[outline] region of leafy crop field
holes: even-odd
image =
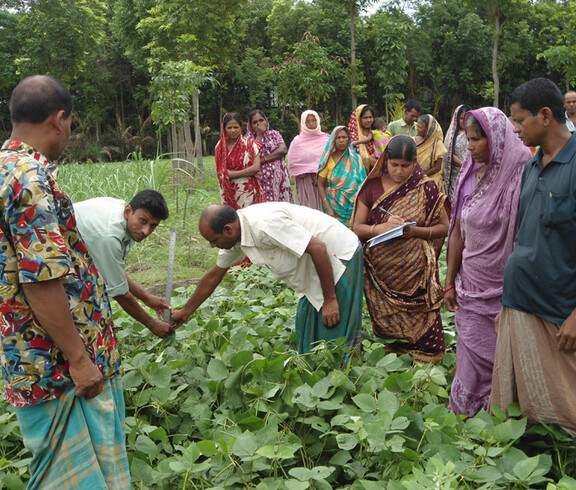
[[[446,405],[455,363],[453,315],[443,313],[449,350],[442,364],[434,366],[411,365],[409,357],[385,353],[385,343],[373,337],[368,316],[364,318],[363,352],[344,362],[347,347],[321,345],[305,356],[295,353],[294,320],[297,296],[265,271],[253,268],[233,271],[218,290],[172,338],[160,340],[125,315],[115,303],[114,319],[124,358],[124,382],[127,410],[127,440],[134,488],[169,489],[374,489],[523,488],[576,489],[575,441],[559,428],[539,425],[528,428],[513,406],[509,420],[500,411],[492,416],[482,413],[468,421],[448,412]],[[174,194],[167,193],[173,215],[155,240],[129,258],[135,268],[152,268],[157,280],[148,284],[155,285],[164,275],[164,231],[177,225],[179,236],[196,236],[196,218],[205,203],[217,201],[217,191],[209,185],[196,191],[187,211],[176,208]],[[0,479],[3,488],[18,489],[25,486],[29,453],[23,449],[15,416],[7,403],[0,404]],[[112,194],[113,187],[95,189],[79,198],[71,188],[85,180],[86,166],[63,167],[60,181],[76,200],[103,194],[127,198],[142,186],[133,170],[123,194]],[[198,248],[197,265],[180,264],[189,283],[213,263],[212,250]],[[181,286],[174,291],[174,307],[184,303],[194,287]],[[113,176],[99,175],[98,182],[115,182]],[[187,245],[180,245],[179,253],[186,254]],[[194,219],[183,220],[184,211]]]

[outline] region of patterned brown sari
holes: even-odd
[[[365,244],[365,272],[364,289],[374,333],[378,337],[399,340],[388,345],[388,349],[399,354],[408,353],[416,363],[432,363],[440,361],[446,351],[440,310],[442,294],[438,271],[437,250],[444,240],[427,240],[419,238],[396,238],[371,247]],[[384,222],[389,218],[384,209],[395,215],[402,216],[407,222],[414,221],[420,226],[430,227],[439,221],[446,196],[440,193],[436,185],[424,175],[420,166],[416,164],[412,175],[405,181],[384,192],[381,181],[381,168],[386,169],[385,157],[382,157],[359,193],[358,199],[370,209],[367,221],[370,225]]]

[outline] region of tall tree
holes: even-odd
[[[143,37],[149,40],[145,48],[148,52],[147,62],[151,73],[157,78],[161,78],[163,70],[168,62],[180,63],[189,60],[194,64],[196,74],[226,65],[227,55],[231,46],[235,43],[237,34],[234,30],[235,9],[242,6],[242,2],[231,0],[196,0],[192,3],[188,0],[157,0],[154,6],[147,11],[147,16],[141,19],[137,27]],[[190,150],[193,146],[197,149],[196,155],[201,157],[201,153],[199,104],[200,84],[195,84],[193,93],[196,127],[195,131],[196,141],[192,144],[189,121],[180,121],[180,129],[169,133],[174,154],[185,153],[189,162],[189,173],[194,174],[194,159]],[[203,180],[203,171],[199,175]],[[178,137],[179,132],[183,137]]]
[[[515,13],[519,7],[525,0],[468,0],[469,5],[478,9],[480,14],[484,10],[492,29],[491,67],[493,83],[493,107],[499,107],[500,89],[500,79],[498,67],[499,46],[502,33],[506,23],[510,19],[514,18]]]
[[[563,84],[566,91],[570,90],[576,81],[576,2],[570,1],[564,1],[559,3],[553,2],[542,2],[536,5],[537,16],[547,20],[540,32],[542,50],[538,54],[538,59],[543,59],[551,70],[558,72],[563,76]]]

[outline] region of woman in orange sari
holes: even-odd
[[[421,167],[425,175],[435,182],[439,190],[444,192],[444,183],[442,167],[443,158],[447,151],[443,141],[443,132],[437,120],[431,114],[426,114],[419,117],[417,123],[417,136],[414,138],[417,145],[417,160]]]

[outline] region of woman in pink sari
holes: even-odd
[[[295,179],[296,204],[307,206],[321,211],[322,209],[318,192],[317,175],[320,160],[323,154],[325,147],[330,136],[321,131],[320,119],[318,114],[312,110],[302,112],[301,119],[301,132],[293,139],[288,151],[288,164],[290,176]]]
[[[532,154],[513,131],[513,127],[504,113],[497,109],[489,107],[467,112],[464,125],[468,140],[468,151],[457,179],[448,241],[447,266],[444,301],[448,309],[455,312],[457,335],[457,367],[450,395],[449,408],[456,413],[471,416],[488,407],[497,335],[494,328],[494,320],[501,307],[503,276],[505,263],[512,250],[517,223],[518,203],[522,169]]]

